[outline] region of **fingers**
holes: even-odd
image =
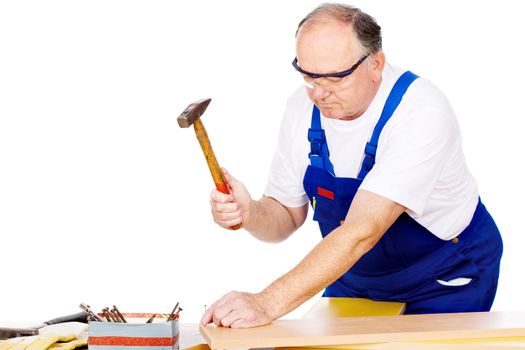
[[[245,313],[242,307],[243,306],[239,299],[227,300],[225,302],[224,298],[217,302],[209,309],[208,309],[200,321],[203,326],[213,322],[216,326],[229,327],[233,323],[237,321],[241,318],[241,315]]]
[[[242,320],[241,311],[238,309],[233,309],[227,314],[221,318],[220,323],[225,327],[229,327],[236,322],[238,322],[241,318]]]
[[[239,204],[236,202],[225,202],[214,200],[214,193],[212,192],[210,196],[211,200],[211,204],[214,210],[218,212],[225,213],[231,213],[239,210]],[[221,192],[216,191],[219,193]]]
[[[242,222],[242,213],[239,204],[236,202],[224,202],[231,196],[222,194],[218,191],[214,190],[210,196],[211,200],[210,201],[213,218],[216,223],[224,227],[229,227],[233,226]]]
[[[223,296],[208,308],[201,319],[201,325],[205,326],[213,321],[217,308],[219,308],[236,298],[237,292],[233,291],[232,291]]]
[[[207,324],[211,323],[213,315],[213,311],[211,307],[210,308],[206,310],[206,311],[202,317],[200,323],[202,326],[206,326]]]
[[[225,194],[215,189],[211,191],[210,198],[213,202],[220,203],[226,203],[233,202],[234,198],[233,195],[229,194]]]
[[[229,327],[234,328],[248,328],[255,327],[261,325],[262,325],[258,319],[249,320],[245,318],[239,318],[233,322]]]
[[[230,220],[224,220],[214,219],[214,222],[224,228],[230,228],[237,225],[240,225],[243,221],[241,216],[239,216],[235,218]]]
[[[204,315],[201,321],[202,326],[212,322],[217,326],[237,328],[242,328],[253,327],[267,324],[271,322],[272,318],[268,316],[266,310],[253,294],[236,292],[231,292],[215,303]]]
[[[223,166],[221,169],[225,178],[229,184],[230,180],[234,182],[237,181],[235,177],[230,174]]]
[[[213,321],[216,326],[228,327],[231,323],[226,322],[226,317],[229,315],[238,313],[238,303],[236,299],[232,301],[228,302],[215,308],[213,315]],[[236,320],[235,318],[232,322]]]
[[[212,214],[215,222],[221,226],[226,228],[242,223],[242,214],[239,203],[233,200],[233,196],[228,194],[224,194],[216,190],[213,190],[210,195],[210,201]]]
[[[240,183],[237,179],[233,176],[224,168],[222,168],[222,169],[224,176],[225,179],[228,184],[232,189]]]
[[[222,168],[226,180],[229,184],[231,190],[231,194],[226,194],[214,189],[210,195],[210,201],[213,218],[216,223],[225,228],[229,228],[241,224],[248,219],[250,212],[250,207],[252,200],[250,195],[242,183],[229,174],[226,169]]]
[[[242,216],[240,211],[236,211],[231,213],[226,213],[214,212],[212,208],[213,217],[214,215],[214,220],[218,223],[223,223],[233,221],[237,221],[242,219]]]
[[[222,168],[224,176],[224,177],[230,188],[233,193],[237,193],[241,192],[242,193],[246,191],[246,190],[242,182],[239,181],[233,176],[224,168]]]

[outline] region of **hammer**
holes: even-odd
[[[196,136],[199,142],[205,157],[214,182],[217,190],[225,194],[230,194],[230,191],[224,178],[223,173],[218,163],[214,153],[206,131],[200,118],[207,108],[212,99],[210,98],[197,101],[188,106],[176,120],[181,128],[187,128],[193,125]],[[235,230],[239,229],[241,225],[237,224],[229,228]]]

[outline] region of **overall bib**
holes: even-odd
[[[407,303],[406,314],[425,313],[488,311],[493,303],[496,291],[503,245],[498,228],[484,205],[479,201],[471,222],[457,237],[449,241],[440,239],[414,220],[405,212],[394,223],[371,250],[364,255],[343,275],[325,290],[324,297],[363,297],[375,300],[398,301]],[[388,97],[379,120],[365,149],[365,156],[357,179],[336,177],[330,159],[324,131],[321,126],[319,110],[314,104],[308,138],[311,146],[310,163],[304,177],[303,184],[314,210],[313,220],[318,221],[323,238],[341,225],[344,220],[354,197],[366,175],[374,167],[376,151],[381,130],[395,111],[408,87],[418,76],[406,71],[395,84]],[[459,278],[467,278],[464,285],[454,285],[447,282]]]

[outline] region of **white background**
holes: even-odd
[[[38,321],[79,311],[77,305],[84,301],[97,309],[116,304],[125,312],[168,312],[176,301],[181,301],[183,322],[198,322],[205,306],[232,289],[256,292],[294,266],[319,240],[320,234],[310,219],[291,239],[278,245],[261,243],[244,232],[229,232],[213,225],[208,200],[213,183],[192,129],[179,129],[176,118],[190,102],[207,97],[214,98],[203,118],[220,164],[245,183],[255,198],[263,192],[286,98],[298,87],[299,78],[292,68],[295,25],[319,2],[249,1],[125,1],[1,1],[0,11],[0,320],[4,322]],[[447,94],[456,112],[464,137],[464,148],[470,168],[478,180],[481,195],[501,229],[505,244],[500,286],[493,310],[525,310],[523,235],[523,134],[523,36],[525,32],[519,1],[384,1],[352,2],[374,16],[383,28],[384,50],[390,62],[430,79]],[[317,298],[287,316],[300,318]]]

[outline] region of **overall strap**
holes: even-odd
[[[379,120],[374,129],[370,140],[365,147],[365,156],[358,177],[359,179],[363,179],[374,166],[379,137],[383,128],[395,111],[411,83],[419,77],[410,71],[407,71],[400,76],[394,85],[386,101]]]
[[[329,159],[329,153],[324,130],[322,129],[320,116],[320,112],[317,106],[313,106],[311,126],[308,131],[308,139],[310,143],[310,150],[309,157],[311,166],[326,170],[332,174],[335,175],[333,166]]]

